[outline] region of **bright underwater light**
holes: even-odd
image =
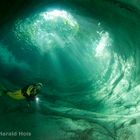
[[[71,25],[72,26],[78,25],[77,24],[77,23],[74,19],[71,14],[64,10],[59,10],[55,9],[57,10],[52,10],[41,14],[41,16],[43,16],[47,21],[50,20],[57,20],[57,18],[61,18],[66,21],[64,21],[66,25],[67,23]]]
[[[43,12],[37,13],[23,20],[18,20],[14,27],[17,28],[13,31],[15,32],[18,39],[23,41],[28,44],[31,45],[35,46],[43,52],[45,52],[48,50],[57,46],[62,47],[62,48],[66,46],[65,44],[67,43],[68,39],[73,38],[73,37],[77,32],[79,28],[79,26],[76,20],[72,15],[71,13],[65,10],[51,9],[53,10],[48,10]]]
[[[37,96],[35,99],[37,103],[39,102],[39,98]]]
[[[102,33],[101,36],[100,34],[101,38],[98,44],[97,45],[96,49],[95,50],[96,54],[94,55],[97,57],[106,56],[108,53],[106,46],[109,46],[111,44],[111,40],[108,32],[104,32],[106,33]]]

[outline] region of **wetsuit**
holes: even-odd
[[[6,95],[10,96],[12,98],[17,100],[21,100],[25,99],[29,102],[34,100],[36,95],[37,95],[37,92],[35,88],[34,87],[36,86],[32,85],[29,85],[25,87],[24,88],[13,92],[9,91],[6,92]]]
[[[35,88],[33,87],[36,85],[32,85],[24,87],[21,91],[23,96],[25,97],[28,102],[31,101],[33,101],[34,100],[36,95],[37,95],[37,92]]]

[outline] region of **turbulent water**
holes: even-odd
[[[19,17],[13,22],[6,25],[2,30],[3,34],[0,41],[0,75],[1,89],[16,90],[33,83],[42,82],[44,86],[36,101],[32,103],[31,107],[27,108],[26,101],[16,101],[4,96],[0,97],[1,112],[0,127],[0,131],[7,132],[22,132],[25,134],[18,134],[18,139],[51,140],[139,140],[140,87],[140,44],[139,40],[140,34],[139,30],[140,24],[139,18],[140,14],[139,11],[121,5],[121,3],[115,3],[107,1],[93,3],[93,7],[87,4],[85,9],[82,7],[77,7],[73,5],[65,4],[50,5],[37,10],[29,13],[31,14],[24,13],[24,16]],[[7,136],[6,139],[15,139],[16,136]]]

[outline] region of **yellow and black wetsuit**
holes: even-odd
[[[6,94],[10,97],[17,100],[22,100],[26,99],[27,101],[31,101],[35,99],[35,95],[37,94],[32,94],[34,91],[34,85],[30,85],[28,86],[27,86],[22,89],[15,91],[16,92],[7,91]]]

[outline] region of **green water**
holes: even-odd
[[[17,101],[5,96],[0,96],[0,103],[1,107],[0,114],[0,139],[13,139],[56,140],[138,140],[139,136],[140,86],[140,44],[139,39],[140,33],[139,10],[136,10],[121,5],[112,1],[89,1],[86,2],[82,1],[54,3],[55,4],[42,1],[33,9],[30,7],[12,21],[6,24],[1,28],[0,51],[0,76],[1,88],[5,88],[8,90],[16,90],[33,83],[42,82],[44,86],[36,101],[33,102],[30,108],[27,108],[27,101]],[[11,136],[2,136],[7,132],[16,134]]]

